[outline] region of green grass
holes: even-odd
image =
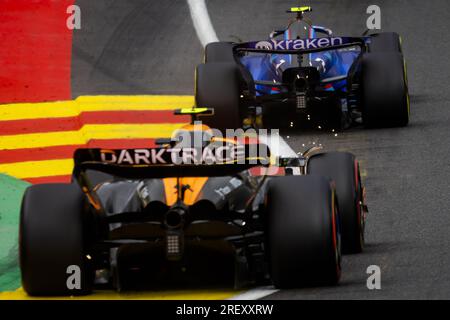
[[[20,287],[20,274],[18,262],[18,234],[20,211],[20,204],[24,192],[29,183],[4,175],[0,175],[0,291],[7,291],[14,290]]]

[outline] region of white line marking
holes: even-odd
[[[209,42],[215,42],[219,41],[210,19],[206,5],[204,0],[187,0],[192,20],[198,37],[204,48]]]
[[[265,287],[261,287],[255,288],[241,294],[232,297],[227,300],[257,300],[272,294],[279,291],[278,289],[274,289],[274,287],[272,286],[269,286]]]

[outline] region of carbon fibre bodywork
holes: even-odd
[[[171,196],[167,193],[176,193],[176,189],[167,189],[173,185],[165,179],[150,179],[138,181],[120,181],[105,183],[98,187],[97,192],[104,206],[110,240],[118,245],[110,248],[108,264],[113,267],[109,270],[118,275],[114,279],[128,278],[141,272],[140,279],[149,278],[148,282],[156,283],[160,281],[166,283],[177,279],[178,283],[188,282],[199,276],[208,279],[207,274],[213,272],[217,281],[232,281],[237,288],[263,275],[268,271],[260,268],[264,265],[264,260],[256,261],[263,254],[262,237],[263,227],[260,223],[258,212],[264,198],[264,188],[258,189],[262,177],[252,177],[247,171],[235,176],[210,177],[196,190],[190,189],[185,192],[196,194],[189,206],[178,202],[170,203]],[[173,234],[182,237],[180,251],[174,256],[167,256],[167,236]],[[184,207],[183,221],[167,221],[167,213],[178,207]],[[125,285],[134,286],[131,281],[112,283],[115,287],[123,289]],[[183,185],[194,184],[199,178],[182,179]],[[247,252],[249,243],[253,243],[252,250],[257,252]],[[215,261],[205,261],[204,257],[215,257]],[[252,208],[249,212],[246,208],[250,202]],[[211,268],[203,269],[206,262]],[[148,259],[153,261],[148,265]],[[165,273],[166,268],[171,272]],[[167,226],[171,223],[177,225]]]
[[[135,285],[141,282],[154,284],[172,282],[175,278],[178,284],[188,282],[200,275],[204,279],[208,271],[217,275],[210,281],[232,281],[237,288],[264,276],[269,272],[265,266],[262,210],[267,177],[259,173],[264,169],[259,160],[251,164],[235,164],[185,165],[171,163],[172,158],[164,155],[163,150],[170,150],[167,146],[160,149],[145,149],[150,154],[158,154],[160,163],[147,165],[110,163],[114,160],[120,161],[125,152],[130,155],[129,161],[144,153],[142,149],[115,150],[79,149],[75,155],[76,168],[73,174],[87,196],[90,210],[95,218],[96,224],[93,245],[93,256],[102,257],[94,261],[95,267],[103,275],[96,280],[107,283],[118,289]],[[112,175],[110,180],[94,185],[90,181],[90,170],[105,171]],[[134,276],[136,281],[130,281]]]

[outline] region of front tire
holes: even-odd
[[[30,186],[24,194],[21,210],[19,242],[19,250],[22,285],[28,294],[34,296],[65,295],[83,295],[91,292],[94,279],[94,275],[86,252],[87,242],[85,223],[83,195],[78,184],[43,184]],[[69,288],[68,279],[72,272],[70,266],[79,267],[81,288]]]
[[[328,179],[318,176],[286,176],[274,178],[269,182],[267,194],[267,208],[268,252],[271,278],[276,288],[293,288],[306,286],[327,285],[336,285],[340,279],[341,267],[339,217],[335,200],[335,192]]]

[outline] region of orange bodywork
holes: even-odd
[[[185,190],[183,203],[187,205],[193,205],[198,197],[209,177],[179,177],[179,183],[183,186],[189,185],[189,188]],[[163,179],[166,201],[166,205],[171,206],[175,204],[177,200],[177,178],[165,178]],[[275,167],[265,168],[258,167],[256,168],[252,168],[251,174],[256,175],[262,175],[266,174],[273,175],[284,175],[284,169]],[[187,124],[174,132],[173,137],[183,131],[188,131],[192,132],[197,131],[212,132],[210,127],[200,124]],[[232,144],[237,144],[239,139],[234,139],[212,136],[211,137],[211,142],[222,142]],[[244,140],[248,143],[254,140],[254,139],[245,136]]]
[[[181,185],[189,185],[190,188],[185,191],[183,202],[187,205],[191,205],[195,203],[195,199],[196,200],[204,185],[208,179],[207,177],[186,177],[178,179]],[[166,199],[166,203],[169,207],[175,204],[177,200],[177,178],[165,178],[163,180]]]

